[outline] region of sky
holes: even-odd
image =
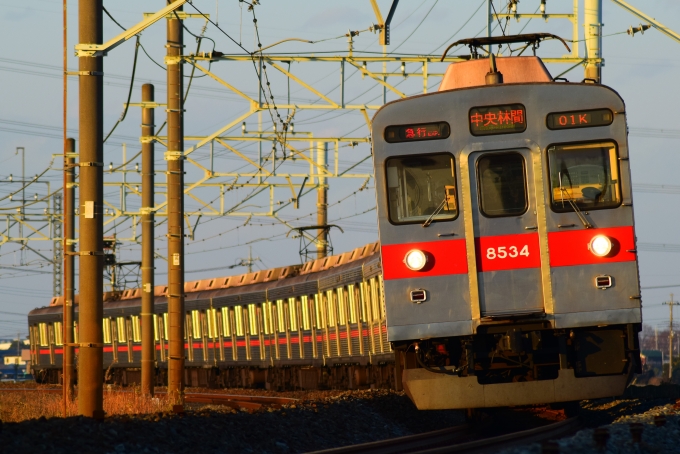
[[[669,292],[680,292],[680,273],[676,264],[680,251],[677,227],[680,223],[680,185],[675,178],[680,163],[679,144],[677,71],[680,64],[680,44],[654,29],[631,37],[624,32],[642,21],[610,1],[603,0],[603,83],[618,91],[627,105],[636,227],[645,324],[662,327],[667,324]],[[52,156],[62,152],[62,2],[53,0],[0,1],[0,30],[4,45],[0,58],[1,96],[0,115],[0,212],[12,212],[20,196],[7,197],[20,187],[23,146],[26,176],[40,174],[39,181],[26,189],[26,199],[40,199],[25,212],[37,216],[51,208],[41,200],[61,185],[61,160]],[[194,0],[194,5],[219,25],[209,24],[201,17],[184,21],[191,34],[203,35],[200,51],[218,50],[224,54],[244,56],[260,43],[264,46],[295,37],[312,43],[289,40],[268,51],[288,55],[347,55],[347,30],[361,31],[352,41],[357,58],[382,52],[376,35],[366,30],[376,21],[369,0],[322,1],[262,0],[254,9],[257,31],[247,4],[232,0]],[[268,210],[268,192],[252,196],[252,187],[226,192],[224,203],[235,215],[215,218],[194,199],[186,198],[187,209],[205,211],[186,246],[187,281],[244,272],[244,267],[227,268],[252,253],[258,269],[300,263],[299,242],[288,226],[316,225],[316,192],[302,196],[298,210],[288,203],[292,192],[285,187],[274,190],[275,207],[288,227],[270,217],[247,215]],[[389,51],[397,55],[438,55],[453,41],[486,33],[486,0],[401,0],[393,18]],[[52,295],[51,241],[30,241],[32,251],[12,243],[0,244],[0,339],[28,332],[24,315],[33,308],[47,305]],[[358,178],[329,178],[329,222],[341,226],[344,232],[334,229],[331,235],[336,254],[377,241],[374,189],[369,158],[352,170]],[[193,76],[186,104],[185,135],[206,136],[247,112],[248,103],[200,72]],[[135,56],[134,38],[110,52],[104,60],[104,129],[107,134],[121,116],[128,95]],[[365,138],[370,134],[361,113],[315,109],[294,112],[295,136]],[[163,64],[165,31],[162,21],[141,33],[130,102],[140,102],[142,83],[154,83],[158,103],[165,100],[165,70],[156,64]],[[139,153],[140,109],[132,106],[105,145],[105,169],[123,164],[123,147],[129,159]],[[290,64],[290,72],[334,100],[340,99],[338,63],[297,62]],[[210,71],[252,97],[257,96],[258,84],[254,65],[248,60],[211,63]],[[564,19],[517,21],[513,18],[494,25],[494,35],[536,32],[550,32],[571,40],[572,24]],[[320,98],[269,66],[266,71],[275,103],[318,103]],[[345,100],[358,104],[382,104],[382,89],[348,65],[345,69]],[[104,6],[121,25],[128,27],[142,20],[142,12],[153,12],[165,6],[163,1],[105,1]],[[674,0],[629,2],[673,30],[680,31],[680,3]],[[128,240],[141,234],[128,223],[108,222],[105,233],[120,238],[119,260],[140,261],[139,247]],[[220,172],[246,172],[253,169],[239,157],[218,144],[214,148],[213,170]],[[77,1],[68,1],[68,70],[78,70],[73,48],[77,41]],[[338,165],[341,171],[370,156],[369,144],[340,147]],[[68,133],[77,139],[78,113],[77,77],[68,78]],[[389,81],[408,95],[422,93],[422,77],[390,77]],[[278,172],[305,173],[309,167],[301,159],[276,163]],[[548,0],[547,13],[571,13],[572,0]],[[545,42],[537,53],[544,58],[564,55],[562,44]],[[245,156],[256,158],[258,150],[254,142],[228,142]],[[129,163],[125,177],[133,190],[141,178],[134,168],[138,157]],[[220,198],[216,189],[198,189],[194,195],[207,202]],[[518,13],[536,13],[540,0],[522,0]],[[163,180],[163,147],[156,146],[157,183]],[[114,37],[121,30],[105,15],[104,39]],[[164,256],[165,223],[157,228],[156,252]],[[209,168],[208,146],[195,151],[195,162]],[[203,175],[197,166],[188,162],[186,181],[196,181]],[[119,207],[120,195],[113,186],[105,188],[106,200]],[[157,285],[166,282],[165,261],[157,259]],[[186,53],[196,52],[197,40],[187,32],[185,36]],[[584,78],[580,65],[564,75],[573,82]],[[568,70],[572,65],[552,64],[547,67],[554,76]],[[270,111],[262,113],[262,130],[272,130]],[[257,114],[246,119],[246,131],[258,130]],[[129,210],[139,207],[139,198],[133,194],[126,197]],[[105,172],[105,181],[121,181],[123,174]],[[442,73],[447,65],[432,63],[428,71]],[[241,136],[240,122],[224,134]],[[378,0],[384,17],[392,1]],[[505,0],[493,1],[498,12],[506,10]],[[163,123],[164,111],[156,109],[156,126]],[[293,143],[308,154],[310,145],[306,141]],[[437,89],[439,79],[429,78],[429,92]],[[388,72],[400,73],[399,63],[388,64]],[[271,144],[262,145],[263,156],[271,156]],[[582,10],[579,19],[579,40],[583,39]],[[380,64],[367,64],[370,71],[382,71]],[[279,110],[284,118],[291,113],[287,108]],[[407,64],[407,72],[420,70]],[[188,4],[185,12],[197,14]],[[398,97],[388,92],[388,102]],[[214,181],[234,182],[226,177]]]

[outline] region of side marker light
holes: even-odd
[[[595,255],[599,257],[604,257],[608,255],[611,251],[612,247],[612,242],[607,236],[603,235],[597,235],[593,237],[589,244],[589,250]]]

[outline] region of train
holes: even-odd
[[[552,77],[538,56],[480,57],[486,46],[522,42],[532,46],[549,35],[537,34],[458,41],[472,50],[468,60],[450,64],[437,91],[386,103],[371,120],[379,241],[345,253],[292,266],[185,283],[185,382],[191,386],[233,386],[293,389],[384,387],[403,389],[419,409],[463,409],[552,403],[570,409],[580,400],[620,395],[640,368],[639,332],[642,320],[625,105],[621,97],[611,88],[591,80],[572,82]],[[105,296],[103,329],[105,380],[124,384],[139,383],[141,354],[140,288]],[[39,381],[58,382],[61,363],[61,298],[55,296],[49,306],[29,312],[32,371]],[[167,381],[167,287],[157,286],[155,290],[154,328],[157,384]]]
[[[371,120],[379,237],[381,248],[388,337],[397,358],[405,390],[419,409],[479,408],[536,404],[558,404],[571,408],[580,400],[621,395],[640,366],[641,300],[630,173],[625,102],[616,91],[593,80],[570,82],[552,77],[538,56],[497,57],[493,54],[450,65],[437,92],[397,100],[384,105]],[[454,44],[469,46],[478,57],[489,46],[522,42],[528,47],[553,35],[533,34],[508,37],[467,39]]]
[[[372,243],[348,252],[295,265],[218,278],[185,282],[185,384],[196,387],[251,387],[277,390],[294,389],[354,389],[366,387],[399,388],[393,352],[387,338],[379,244]],[[107,292],[103,298],[103,360],[105,382],[125,385],[140,384],[141,377],[141,289],[130,289],[119,293]],[[63,297],[53,297],[49,306],[32,310],[28,316],[32,371],[38,382],[60,383],[63,348],[62,324]],[[168,358],[168,338],[167,286],[155,286],[154,294],[155,384],[167,384]],[[78,344],[78,325],[76,321],[74,341]],[[78,299],[76,295],[75,308],[77,321]]]

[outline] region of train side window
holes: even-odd
[[[528,207],[526,185],[526,178],[524,157],[517,153],[488,154],[478,159],[477,166],[480,204],[480,208],[483,214],[488,217],[495,217],[518,216],[524,213]]]
[[[168,331],[168,313],[166,312],[167,313],[163,313],[163,324],[164,338],[165,340],[169,340]]]
[[[276,319],[276,323],[277,329],[279,333],[285,333],[286,331],[285,315],[284,310],[284,303],[282,299],[278,299],[274,307]]]
[[[290,325],[290,331],[298,331],[298,317],[297,302],[295,297],[288,298],[288,305]]]
[[[257,313],[257,304],[248,304],[248,309],[249,333],[252,335],[259,335],[259,323]]]
[[[448,153],[439,154],[396,157],[388,159],[386,163],[387,181],[387,189],[389,205],[389,219],[394,224],[422,223],[431,218],[431,222],[452,220],[458,215],[458,208],[456,196],[454,157]]]
[[[243,310],[242,306],[234,306],[235,326],[236,336],[244,336],[245,332],[244,327],[243,314]]]
[[[140,317],[135,315],[133,315],[132,317],[131,315],[132,333],[133,341],[136,342],[141,342],[141,334]]]
[[[218,337],[217,332],[217,321],[216,310],[211,308],[206,310],[208,336],[210,339],[214,339]]]
[[[122,343],[127,342],[127,331],[124,317],[117,317],[117,321],[118,341]]]
[[[111,323],[109,318],[104,318],[103,321],[103,339],[105,344],[110,344],[111,342]]]
[[[201,327],[200,310],[192,310],[191,313],[192,336],[195,339],[202,339]]]
[[[228,307],[222,307],[221,310],[222,316],[222,320],[223,336],[226,337],[230,337],[232,336],[230,320],[229,309]]]
[[[323,308],[323,293],[318,293],[314,295],[314,304],[316,324],[316,329],[323,329],[326,327]]]
[[[329,327],[333,327],[337,325],[337,296],[334,297],[334,290],[327,290],[326,293],[326,299],[325,299],[327,310],[328,317],[327,322]]]
[[[307,295],[301,295],[302,318],[302,328],[306,331],[311,329],[311,316],[309,300]]]
[[[43,346],[48,346],[47,324],[45,323],[40,323],[39,325],[39,329],[40,345]]]
[[[55,344],[55,345],[59,346],[63,345],[63,327],[62,322],[56,321],[54,322]]]
[[[605,142],[555,145],[548,148],[548,162],[551,180],[551,201],[552,209],[557,212],[564,212],[573,211],[572,202],[581,210],[605,209],[617,207],[621,204],[620,189],[620,181],[618,169],[618,156],[616,146],[612,141]]]

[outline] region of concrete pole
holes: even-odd
[[[169,59],[167,65],[167,106],[168,144],[166,156],[167,162],[168,228],[168,314],[169,334],[168,395],[173,406],[183,406],[184,370],[185,357],[184,344],[184,239],[183,168],[183,68],[181,63],[175,59],[182,55],[183,47],[183,35],[182,22],[173,17],[167,21],[167,55]]]
[[[103,365],[102,361],[103,271],[103,109],[103,57],[79,57],[79,130],[80,136],[79,171],[79,202],[80,208],[79,231],[79,338],[78,383],[78,407],[80,415],[96,418],[103,418]],[[103,35],[102,18],[102,0],[79,0],[79,44],[101,44]]]
[[[602,28],[604,24],[602,22],[602,0],[584,0],[584,35],[586,47],[586,58],[602,58]],[[588,62],[585,68],[585,79],[594,79],[597,83],[601,83],[601,64]]]
[[[317,225],[326,226],[328,221],[327,216],[327,193],[328,189],[325,176],[319,176],[318,180],[319,184],[317,191]],[[318,229],[317,254],[317,258],[322,258],[327,256],[328,252],[328,229],[325,227]],[[327,142],[317,142],[317,165],[318,163],[317,173],[321,174],[327,167]]]
[[[672,377],[672,373],[673,351],[673,336],[674,338],[673,330],[673,306],[680,304],[674,301],[673,298],[674,295],[671,292],[670,297],[670,301],[662,303],[664,305],[668,305],[670,310],[669,333],[668,337],[669,351],[669,373],[668,375],[669,381]]]
[[[63,393],[65,409],[73,397],[75,379],[74,368],[74,349],[71,345],[74,341],[74,258],[73,254],[74,248],[72,242],[74,237],[75,223],[74,211],[75,205],[75,160],[72,156],[75,152],[75,139],[69,138],[66,142],[64,161],[63,210],[63,333]]]
[[[153,318],[154,308],[154,216],[153,208],[154,204],[154,142],[148,138],[154,135],[155,125],[154,108],[143,107],[142,112],[142,137],[146,138],[142,144],[142,264],[141,268],[142,274],[141,320],[142,346],[141,376],[142,394],[151,397],[154,393],[155,351]],[[142,87],[142,102],[154,102],[154,85],[145,83]]]

